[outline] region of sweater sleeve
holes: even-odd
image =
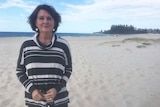
[[[60,87],[66,86],[67,83],[72,73],[72,60],[71,53],[70,49],[69,44],[67,45],[66,46],[64,50],[65,54],[65,59],[66,63],[65,68],[65,72],[64,72],[61,80],[60,81],[60,85],[56,87],[57,92],[58,91],[62,88]]]
[[[25,89],[28,93],[32,93],[35,89],[35,88],[32,81],[29,79],[26,73],[26,70],[24,62],[24,50],[23,52],[24,48],[24,43],[23,43],[20,50],[18,59],[17,63],[16,74],[19,80],[23,85],[25,88]]]

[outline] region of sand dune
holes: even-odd
[[[68,107],[160,107],[160,87],[159,83],[160,79],[160,40],[160,35],[130,35],[114,37],[65,37],[70,43],[72,52],[73,60],[73,73],[70,80],[69,79],[68,88],[70,92],[70,97],[71,101]],[[1,55],[0,68],[1,81],[0,88],[1,91],[0,96],[0,107],[4,105],[7,107],[25,107],[24,102],[24,95],[23,93],[24,89],[15,76],[15,72],[16,62],[20,45],[27,38],[21,37],[23,38],[0,38],[0,51]]]

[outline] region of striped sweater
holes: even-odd
[[[31,39],[24,41],[21,47],[18,60],[17,63],[16,74],[19,80],[23,85],[25,88],[25,99],[26,105],[35,105],[39,106],[44,107],[47,105],[47,101],[36,101],[32,99],[31,93],[36,89],[38,89],[44,92],[44,93],[48,90],[52,88],[55,88],[58,92],[56,96],[54,101],[54,105],[59,105],[70,102],[69,101],[68,92],[66,88],[66,84],[72,72],[72,63],[70,50],[69,45],[67,41],[55,35],[52,41],[52,43],[47,46],[45,46],[39,42],[37,38],[39,34],[35,34]]]

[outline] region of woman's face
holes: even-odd
[[[52,32],[53,28],[54,28],[55,24],[53,17],[46,11],[44,10],[40,10],[37,15],[36,23],[35,23],[37,28],[39,29],[39,32],[44,32],[42,33],[47,32],[45,33],[49,32]]]

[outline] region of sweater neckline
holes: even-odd
[[[52,48],[56,39],[56,34],[54,35],[53,33],[52,41],[47,45],[45,45],[39,41],[38,37],[38,33],[36,33],[33,38],[33,39],[37,45],[39,47],[43,49],[48,49]]]

